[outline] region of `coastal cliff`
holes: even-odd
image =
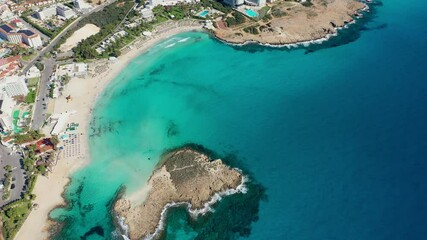
[[[205,204],[209,202],[215,194],[236,188],[243,183],[243,177],[240,172],[227,166],[220,160],[212,160],[205,154],[189,148],[184,148],[169,153],[162,159],[162,163],[153,173],[148,182],[149,189],[145,199],[142,204],[136,204],[127,198],[122,198],[116,201],[114,205],[113,210],[117,215],[124,218],[125,223],[128,227],[128,234],[130,239],[140,239],[153,235],[161,222],[163,211],[173,203],[189,203],[190,210],[194,210],[203,208]]]
[[[323,39],[337,32],[337,28],[343,27],[348,23],[353,21],[358,12],[367,6],[359,0],[311,0],[309,5],[304,5],[294,1],[282,1],[274,2],[267,12],[254,19],[248,19],[242,24],[235,26],[223,27],[219,27],[214,30],[215,36],[221,40],[231,43],[238,44],[242,44],[248,42],[257,42],[262,44],[277,45],[293,44]]]

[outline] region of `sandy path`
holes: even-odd
[[[79,158],[65,159],[60,159],[49,177],[39,177],[34,192],[37,196],[35,201],[39,206],[37,210],[33,210],[17,235],[15,239],[20,240],[39,240],[48,238],[47,227],[48,215],[51,210],[60,204],[64,204],[64,200],[61,195],[65,186],[69,181],[69,177],[74,171],[88,163],[90,157],[87,150],[87,134],[89,127],[90,116],[92,107],[98,96],[102,91],[115,76],[119,74],[121,70],[127,66],[130,61],[144,52],[154,45],[163,40],[179,33],[202,29],[200,25],[196,25],[183,22],[179,23],[168,24],[166,27],[162,26],[160,31],[150,38],[141,43],[135,43],[133,48],[125,54],[121,56],[113,63],[108,63],[104,60],[95,64],[100,65],[106,65],[107,70],[100,74],[94,77],[89,77],[85,79],[73,78],[67,86],[62,96],[55,100],[55,113],[75,110],[78,112],[70,117],[69,122],[75,122],[81,124],[76,134],[81,134],[81,149],[85,154]],[[73,100],[67,104],[65,96],[72,95]]]
[[[100,31],[100,28],[93,24],[86,24],[86,25],[76,31],[67,39],[65,43],[61,45],[59,50],[63,52],[65,52],[70,51],[73,47],[77,46],[79,42],[93,35],[94,35]]]

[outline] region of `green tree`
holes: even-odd
[[[8,165],[7,165],[5,166],[4,167],[5,171],[10,172],[12,171],[12,166]]]

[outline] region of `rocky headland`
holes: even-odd
[[[189,207],[190,211],[197,210],[204,208],[207,203],[212,202],[212,198],[218,193],[222,193],[228,190],[237,189],[243,182],[243,176],[238,170],[231,168],[223,163],[220,159],[214,160],[210,159],[206,154],[190,148],[183,148],[168,153],[164,157],[161,162],[148,181],[149,190],[142,204],[138,204],[128,198],[121,198],[117,200],[113,207],[114,213],[123,218],[125,223],[128,227],[128,235],[130,239],[143,239],[154,235],[161,224],[162,216],[167,208],[175,203],[186,203]]]
[[[214,31],[214,35],[221,40],[230,43],[237,44],[241,44],[249,42],[255,42],[268,45],[283,45],[292,44],[324,39],[331,35],[336,33],[338,28],[342,27],[351,22],[359,15],[360,10],[367,8],[367,5],[358,0],[311,0],[309,1],[280,1],[274,2],[267,7],[258,11],[260,16],[257,18],[247,18],[244,23],[232,26],[227,26],[226,21],[222,24],[217,23],[218,27]]]

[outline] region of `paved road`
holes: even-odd
[[[33,114],[32,118],[31,127],[33,130],[37,130],[42,127],[45,120],[47,110],[48,98],[48,85],[50,84],[49,80],[53,73],[55,65],[55,60],[51,58],[44,60],[44,69],[42,73],[38,88],[38,95],[35,102],[33,109]]]
[[[56,44],[61,38],[63,36],[71,29],[75,26],[84,18],[95,12],[101,11],[104,7],[116,1],[117,0],[109,0],[107,1],[88,12],[83,14],[72,23],[68,26],[60,33],[54,38],[51,41],[45,48],[41,50],[33,60],[22,70],[21,74],[25,74],[37,61],[43,57],[45,53],[50,52]]]
[[[16,186],[10,192],[11,194],[9,199],[5,201],[1,200],[2,192],[0,192],[0,207],[10,202],[20,199],[24,191],[23,190],[25,183],[25,172],[22,167],[20,159],[21,159],[21,155],[16,153],[9,155],[10,151],[9,149],[1,145],[0,146],[0,179],[4,181],[4,175],[5,173],[4,166],[11,165],[13,169],[12,176],[15,180],[11,182]]]
[[[52,75],[54,69],[55,63],[54,59],[50,58],[43,61],[44,69],[42,72],[35,104],[34,104],[32,121],[31,126],[32,129],[37,130],[41,128],[45,120],[46,114],[46,109],[48,102],[48,96],[47,98],[48,90],[49,80]],[[21,74],[25,74],[35,63],[43,57],[45,53],[50,52],[59,40],[63,36],[71,29],[78,24],[79,21],[84,18],[95,12],[101,11],[105,7],[117,0],[108,0],[90,11],[82,15],[72,23],[53,39],[51,41],[44,49],[40,51],[34,59],[22,70]]]

